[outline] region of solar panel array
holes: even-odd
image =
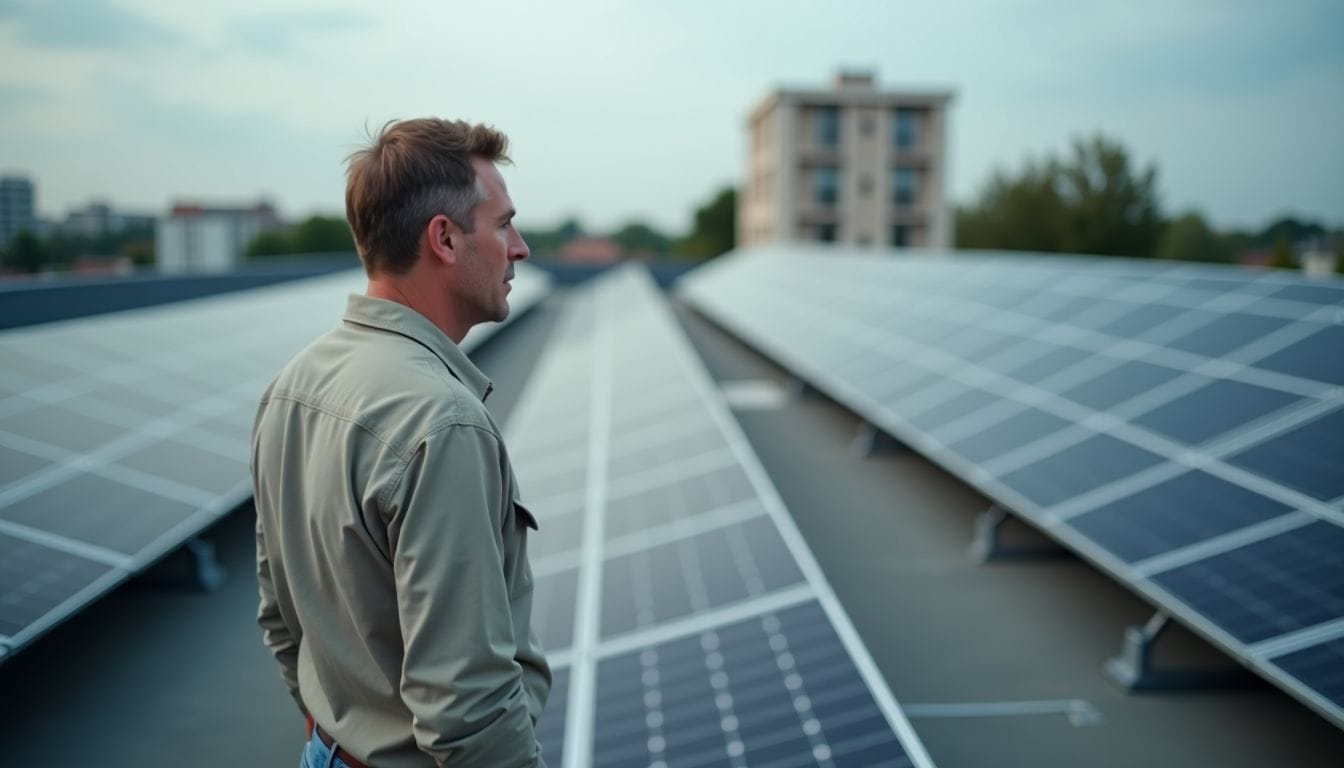
[[[1344,281],[1203,265],[999,254],[897,256],[783,246],[728,257],[683,279],[682,295],[704,313],[805,380],[1056,537],[1332,720],[1344,723]]]
[[[0,660],[188,539],[251,496],[248,439],[260,394],[282,365],[305,344],[339,323],[347,293],[363,291],[363,273],[352,272],[186,302],[0,332]],[[511,299],[516,315],[549,292],[550,277],[535,269],[519,268]],[[469,348],[494,331],[489,325],[463,342]]]
[[[551,766],[801,766],[926,766],[930,761],[836,601],[789,516],[653,283],[642,270],[627,266],[570,293],[566,305],[507,430],[524,501],[540,522],[528,545],[535,577],[534,622],[555,672],[555,684],[537,733]]]

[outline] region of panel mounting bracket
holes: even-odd
[[[1020,545],[1012,546],[1004,543],[1002,539],[1003,528],[1012,516],[1007,509],[997,503],[977,516],[974,535],[970,548],[971,557],[976,561],[982,563],[997,560],[1022,559],[1040,559],[1066,557],[1071,553],[1052,543],[1029,547]]]
[[[1106,676],[1113,683],[1126,692],[1172,690],[1242,686],[1250,682],[1251,675],[1240,666],[1175,668],[1159,666],[1154,657],[1157,644],[1172,624],[1170,616],[1159,609],[1143,626],[1126,627],[1121,655],[1107,660],[1104,665]]]
[[[901,442],[870,422],[864,420],[858,424],[853,440],[850,445],[850,454],[859,457],[868,457],[882,453],[895,452],[906,453],[910,450]]]
[[[223,584],[226,574],[224,567],[218,561],[213,544],[199,537],[194,537],[184,542],[180,547],[167,555],[136,578],[138,583],[156,586],[167,586],[199,590],[203,592],[212,592]]]

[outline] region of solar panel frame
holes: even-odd
[[[897,437],[1019,514],[1305,702],[1338,725],[1344,725],[1344,709],[1313,694],[1274,666],[1273,658],[1292,646],[1332,639],[1333,628],[1320,638],[1310,629],[1253,645],[1244,643],[1151,581],[1164,568],[1180,567],[1184,558],[1211,557],[1320,519],[1344,526],[1343,499],[1321,499],[1263,478],[1223,461],[1238,451],[1313,424],[1344,406],[1344,392],[1331,382],[1255,367],[1255,363],[1339,320],[1335,306],[1307,306],[1282,298],[1286,280],[1278,274],[1245,281],[1206,268],[1132,262],[998,254],[960,257],[935,252],[897,261],[906,271],[899,283],[881,279],[882,257],[842,249],[777,247],[725,258],[683,278],[679,293],[697,310],[883,430]],[[928,298],[940,278],[952,280],[946,294],[974,297],[971,284],[991,272],[996,290],[1031,284],[1062,292],[1090,290],[1094,301],[1142,295],[1166,308],[1162,322],[1145,325],[1141,339],[1118,338],[1080,326],[1050,328],[1012,310],[993,315],[996,331],[1014,333],[1036,327],[1036,336],[1067,344],[1083,339],[1110,359],[1154,362],[1193,374],[1275,388],[1301,397],[1299,403],[1196,448],[1133,425],[1127,419],[1064,400],[1046,384],[1071,377],[1057,375],[1038,383],[1011,382],[998,365],[966,359],[904,334],[911,313],[905,311],[898,340],[865,310],[879,294],[890,304],[893,285],[899,285],[915,306],[939,305]],[[988,462],[973,462],[951,449],[939,431],[922,429],[864,388],[839,378],[800,350],[808,347],[794,331],[801,324],[832,347],[844,342],[880,355],[921,353],[919,365],[936,371],[925,391],[969,386],[997,391],[1009,405],[982,407],[957,421],[962,440],[1026,408],[1041,407],[1077,425]],[[1272,498],[1291,512],[1132,565],[1073,528],[1069,519],[1195,468]],[[1105,432],[1163,459],[1130,475],[1043,507],[1003,481],[1004,475],[1076,444],[1083,435]],[[1163,346],[1164,340],[1184,337],[1206,324],[1213,313],[1191,314],[1197,310],[1247,311],[1287,321],[1277,329],[1237,347],[1225,358],[1215,359]],[[856,308],[854,318],[840,323],[829,310],[843,293]],[[834,274],[866,273],[864,282],[835,288]],[[783,313],[759,297],[783,289]],[[1022,357],[1005,348],[996,358],[1022,364]],[[1093,281],[1064,278],[1064,270],[1077,270]],[[956,301],[943,302],[940,311],[957,313]],[[825,268],[807,269],[807,262],[825,258]],[[734,283],[733,271],[750,275]]]

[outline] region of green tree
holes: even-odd
[[[1020,177],[1014,178],[1000,171],[993,174],[978,204],[957,211],[956,243],[958,247],[1035,251],[1063,251],[1062,229],[1066,215],[1058,188],[1059,169],[1055,160],[1048,159],[1040,163],[1029,161]]]
[[[585,230],[580,221],[574,217],[570,217],[553,229],[527,229],[520,232],[531,251],[534,257],[539,257],[543,260],[558,253],[570,241],[585,234]]]
[[[659,255],[668,253],[671,242],[670,238],[644,222],[633,221],[624,225],[612,235],[612,239],[628,254],[642,254]]]
[[[735,187],[725,187],[711,201],[696,210],[691,233],[673,244],[673,252],[679,255],[700,260],[716,257],[734,248],[736,243],[736,205],[737,193]]]
[[[118,250],[118,255],[128,258],[135,266],[149,266],[155,264],[155,249],[153,237],[141,237],[134,239],[128,240],[121,244]]]
[[[1157,247],[1157,257],[1169,260],[1227,263],[1234,261],[1236,253],[1230,241],[1211,230],[1199,212],[1191,211],[1166,223]]]
[[[1297,269],[1298,265],[1295,260],[1290,242],[1286,236],[1280,236],[1275,242],[1270,266],[1282,269]]]
[[[245,250],[245,257],[249,259],[273,256],[307,254],[346,253],[356,250],[353,238],[344,219],[336,217],[313,215],[292,228],[266,231],[260,233],[251,240]]]
[[[21,230],[15,235],[7,250],[5,264],[21,272],[37,273],[50,264],[50,252],[46,244],[32,232],[28,230]]]
[[[294,228],[290,234],[292,253],[340,253],[351,252],[355,250],[354,240],[346,222],[343,218],[314,215],[306,219]]]
[[[1019,177],[996,171],[976,204],[958,211],[956,240],[959,247],[990,248],[1148,257],[1154,255],[1163,228],[1156,188],[1157,170],[1152,166],[1139,170],[1132,169],[1127,151],[1119,144],[1100,135],[1073,143],[1071,157],[1063,160],[1048,156],[1040,162],[1028,161]]]
[[[1120,144],[1098,135],[1087,141],[1075,141],[1072,162],[1061,166],[1060,189],[1066,212],[1064,251],[1080,253],[1144,257],[1153,257],[1162,229],[1162,220],[1156,190],[1157,168],[1131,169],[1128,154]]]
[[[271,230],[259,233],[249,243],[245,251],[245,258],[250,259],[271,256],[283,255],[291,253],[291,242],[287,232],[283,230]]]

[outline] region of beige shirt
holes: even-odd
[[[440,765],[519,766],[543,765],[533,729],[550,689],[550,672],[530,623],[533,582],[526,554],[527,531],[536,521],[517,501],[518,489],[499,429],[482,403],[493,386],[455,344],[420,314],[395,302],[352,294],[342,326],[321,337],[292,360],[264,393],[254,427],[252,465],[256,505],[260,625],[293,697],[346,750],[369,765],[392,768]]]

